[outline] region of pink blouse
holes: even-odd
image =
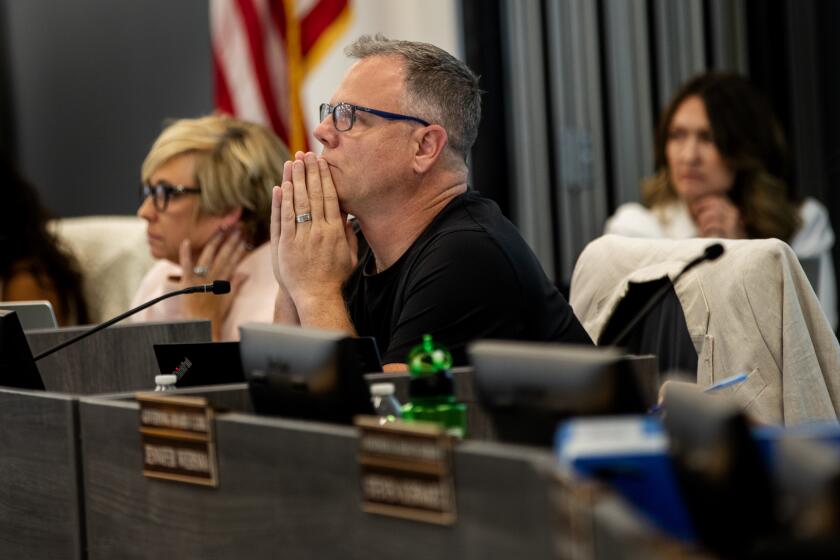
[[[254,250],[242,260],[235,272],[248,276],[240,288],[221,329],[221,340],[232,341],[239,340],[238,325],[249,322],[272,322],[275,302],[278,286],[273,274],[270,249],[270,243],[265,243]],[[166,260],[159,260],[144,277],[131,305],[135,306],[178,288],[177,283],[169,279],[170,276],[181,276],[181,267]],[[191,295],[181,295],[160,302],[133,316],[131,320],[135,322],[156,322],[187,319],[181,311],[181,299]],[[207,278],[208,283],[214,279]]]

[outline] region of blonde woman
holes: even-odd
[[[273,133],[260,125],[221,115],[179,120],[165,129],[154,143],[142,166],[142,203],[136,214],[147,221],[148,242],[152,256],[161,260],[144,277],[134,301],[137,305],[168,291],[216,280],[231,281],[231,293],[225,296],[198,294],[173,298],[160,303],[135,316],[135,321],[163,321],[177,319],[204,318],[211,320],[213,340],[238,340],[238,324],[250,321],[272,321],[277,286],[274,278],[268,241],[272,186],[282,183],[283,163],[290,158],[287,148]]]

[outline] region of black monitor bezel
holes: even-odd
[[[483,408],[488,412],[498,438],[507,442],[543,446],[552,446],[557,424],[563,420],[576,416],[636,414],[644,413],[654,404],[652,398],[645,393],[639,378],[643,373],[636,371],[621,352],[614,348],[598,348],[589,346],[551,343],[491,340],[484,340],[469,344],[468,353],[474,369],[476,393]]]
[[[0,385],[7,387],[32,390],[46,390],[16,311],[0,310]]]
[[[369,390],[363,374],[382,372],[375,340],[369,337],[351,337],[344,333],[274,324],[250,323],[240,327],[240,351],[243,369],[255,412],[266,415],[343,424],[352,424],[355,415],[374,413]],[[305,367],[293,365],[307,360],[295,360],[300,356],[284,355],[284,352],[304,348],[330,353],[321,363],[320,371],[304,371]],[[272,339],[281,344],[270,345]]]

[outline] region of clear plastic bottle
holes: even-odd
[[[154,390],[156,392],[160,392],[171,391],[176,389],[177,376],[173,374],[160,374],[155,376],[155,382],[156,386]]]
[[[389,422],[393,422],[401,417],[401,405],[394,395],[395,389],[393,383],[375,383],[370,388],[374,409],[381,423]]]
[[[466,436],[466,404],[457,401],[454,395],[454,386],[451,373],[452,359],[451,354],[442,346],[433,342],[431,335],[425,334],[422,342],[411,350],[408,359],[409,372],[411,376],[409,392],[411,401],[402,407],[403,419],[407,421],[417,420],[435,422],[443,426],[450,435],[461,438]]]

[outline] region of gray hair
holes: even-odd
[[[401,56],[406,62],[406,101],[417,115],[430,122],[442,125],[447,132],[449,148],[465,159],[475,141],[481,116],[481,92],[478,86],[478,77],[462,62],[438,47],[425,43],[389,39],[380,33],[373,37],[365,34],[344,49],[348,57],[362,59],[373,56]]]

